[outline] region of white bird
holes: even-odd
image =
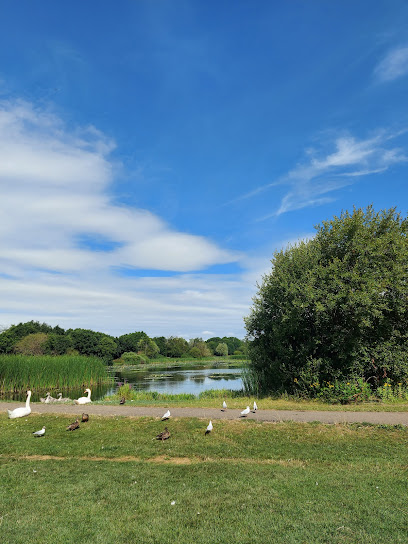
[[[223,401],[222,410],[220,411],[225,411],[227,409],[227,405],[225,401]]]
[[[244,410],[241,413],[240,417],[245,417],[250,413],[250,409],[248,405],[245,410],[244,408]]]
[[[45,431],[46,427],[44,425],[43,428],[40,430],[32,433],[36,437],[41,437],[45,435]]]
[[[162,416],[161,420],[166,420],[170,418],[170,410],[166,410],[168,411]]]
[[[210,420],[209,424],[208,425],[206,430],[205,435],[209,434],[213,429],[212,421]]]
[[[81,397],[77,399],[74,400],[75,404],[79,404],[81,405],[86,404],[91,402],[91,391],[88,387],[85,391],[85,393],[89,393],[87,397]]]
[[[258,408],[256,403],[254,400],[253,413],[255,413]]]
[[[25,407],[20,407],[13,410],[8,410],[8,417],[12,419],[14,418],[18,418],[28,416],[31,412],[30,404],[30,400],[32,392],[29,389],[27,392],[27,396],[26,403]]]

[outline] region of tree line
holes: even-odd
[[[11,326],[0,333],[0,353],[8,354],[39,355],[53,355],[76,354],[92,356],[97,356],[107,361],[121,359],[126,363],[143,362],[159,357],[181,358],[185,357],[198,358],[214,356],[245,355],[245,342],[235,337],[212,337],[205,341],[201,338],[195,338],[188,341],[181,337],[171,336],[149,337],[144,331],[136,331],[116,337],[103,333],[81,328],[63,330],[59,325],[54,327],[37,321],[31,321]]]

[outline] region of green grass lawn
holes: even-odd
[[[32,416],[19,420],[9,420],[2,414],[0,418],[0,541],[4,544],[34,543],[49,544],[134,542],[143,544],[266,543],[286,544],[351,543],[407,543],[408,509],[407,505],[408,429],[365,425],[332,425],[289,423],[264,423],[252,421],[215,421],[213,433],[206,437],[204,432],[208,422],[200,419],[175,419],[168,422],[172,437],[163,443],[151,439],[164,428],[163,422],[150,418],[92,418],[77,431],[69,432],[64,429],[73,418],[51,415]],[[31,433],[46,425],[45,438],[34,438]]]

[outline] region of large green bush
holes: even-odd
[[[306,385],[361,377],[375,388],[388,378],[396,382],[406,382],[408,378],[408,247],[407,237],[408,222],[393,209],[377,213],[370,206],[367,210],[355,209],[318,226],[315,237],[276,253],[272,261],[272,271],[263,278],[251,312],[246,322],[250,344],[250,357],[258,382],[263,390],[295,390],[295,378]]]

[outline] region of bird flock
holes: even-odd
[[[11,419],[19,418],[28,416],[31,413],[30,400],[32,393],[29,389],[28,391],[25,406],[17,408],[13,410],[8,410],[8,417]],[[45,396],[47,397],[39,399],[46,404],[57,402],[62,402],[73,401],[70,399],[64,399],[60,392],[58,398],[53,398],[48,391]],[[91,402],[91,391],[88,387],[85,391],[87,395],[74,400],[75,405],[84,405]],[[163,431],[158,434],[153,440],[159,440],[163,441],[170,438],[170,432],[166,426]],[[67,426],[66,431],[73,431],[80,428],[79,417],[73,422]],[[41,429],[32,433],[34,437],[41,437],[45,436],[46,428],[44,425]],[[240,412],[240,418],[246,418],[251,412],[249,405]],[[161,417],[161,421],[166,421],[170,419],[171,415],[169,408]],[[207,435],[211,433],[213,429],[212,421],[210,420],[204,434]],[[83,412],[81,418],[81,423],[88,422],[89,420],[89,415]],[[224,400],[220,411],[225,412],[227,409],[227,405]],[[252,413],[256,413],[258,407],[255,401],[254,401]],[[121,397],[119,404],[125,404],[125,398]]]

